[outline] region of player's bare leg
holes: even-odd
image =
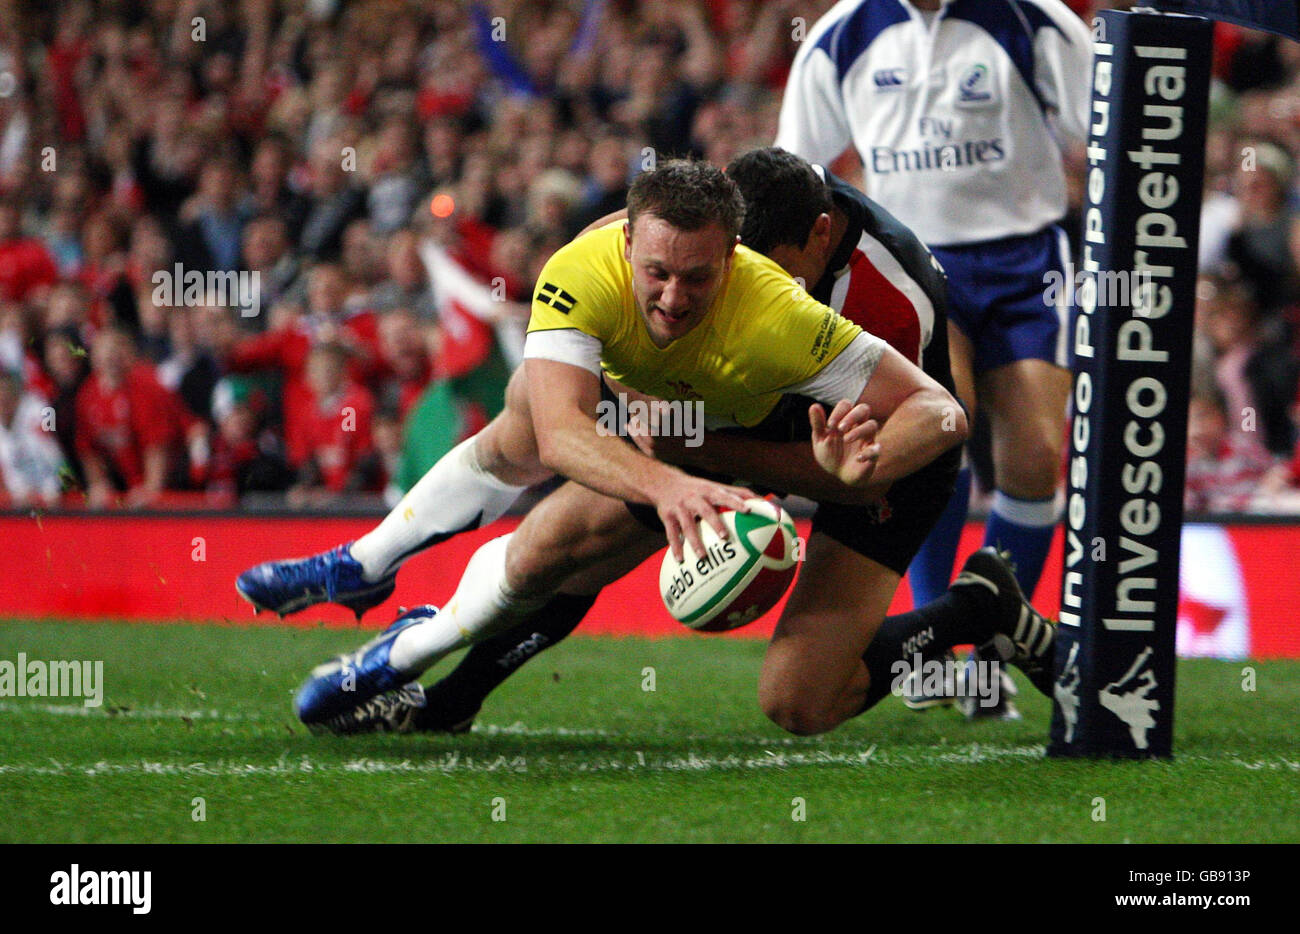
[[[809,540],[806,557],[793,590],[768,647],[759,680],[759,706],[774,723],[795,734],[808,735],[829,731],[863,710],[871,680],[863,656],[881,624],[901,576],[824,535],[814,534]]]
[[[943,597],[909,612],[888,617],[884,615],[900,578],[896,572],[860,555],[828,536],[813,534],[806,561],[769,646],[760,678],[759,697],[763,712],[780,727],[802,736],[825,732],[870,708],[918,667],[940,664],[952,645],[969,643],[981,646],[999,663],[1012,662],[1024,668],[1041,691],[1050,690],[1050,664],[1055,627],[1033,611],[1016,586],[1009,564],[989,548],[975,552]],[[1002,680],[995,676],[984,681],[995,692]],[[982,703],[996,704],[996,694],[982,699]]]
[[[974,348],[969,338],[953,322],[949,321],[947,327],[949,346],[949,365],[958,398],[966,408],[969,417],[973,418],[976,410],[975,374],[973,370]]]
[[[1026,359],[990,370],[979,377],[980,395],[993,428],[993,454],[999,488],[1012,495],[1025,498],[1041,498],[1053,496],[1058,486],[1063,445],[1066,406],[1071,386],[1071,374],[1068,369],[1037,359]]]
[[[1065,411],[1071,384],[1071,371],[1042,360],[1026,359],[987,371],[979,376],[979,397],[990,421],[997,490],[985,542],[1011,551],[1021,588],[1032,598],[1060,512],[1056,498],[1065,441]]]

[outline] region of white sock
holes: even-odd
[[[392,573],[408,558],[427,547],[468,528],[476,528],[490,523],[504,514],[526,488],[506,484],[479,466],[474,436],[462,442],[440,459],[401,500],[376,528],[353,543],[350,550],[353,557],[362,565],[364,577],[370,581],[376,581]]]
[[[508,627],[546,603],[552,595],[521,599],[511,593],[505,581],[506,551],[513,533],[489,541],[478,549],[467,564],[455,594],[434,618],[401,631],[395,639],[390,650],[390,664],[397,669],[422,672],[453,651],[476,642]]]

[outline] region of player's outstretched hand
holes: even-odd
[[[683,539],[690,544],[695,555],[704,555],[704,549],[697,522],[702,517],[723,540],[727,537],[725,528],[717,512],[717,508],[727,508],[740,512],[747,512],[746,500],[756,498],[756,494],[746,489],[717,483],[681,473],[678,478],[663,487],[653,503],[664,526],[669,547],[677,561],[683,560]]]
[[[822,405],[813,403],[809,410],[814,455],[822,468],[848,486],[863,486],[870,482],[880,455],[880,445],[875,441],[880,425],[871,416],[870,406],[864,403],[855,404],[847,400],[841,400],[834,408],[828,418]]]

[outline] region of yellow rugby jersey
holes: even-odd
[[[694,329],[661,350],[652,342],[634,300],[631,265],[625,258],[623,226],[621,221],[593,231],[558,250],[543,267],[534,294],[528,333],[576,329],[601,343],[601,367],[611,377],[636,390],[668,400],[702,400],[708,421],[725,421],[747,427],[757,424],[774,408],[784,391],[816,376],[862,332],[861,328],[810,297],[776,262],[738,245],[727,277],[706,316]]]

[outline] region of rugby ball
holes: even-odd
[[[797,536],[793,521],[779,504],[765,499],[750,499],[748,512],[718,511],[729,537],[722,541],[708,523],[698,523],[705,554],[697,556],[688,542],[683,545],[683,561],[677,562],[670,549],[665,553],[660,574],[661,597],[671,616],[691,629],[708,632],[728,631],[749,624],[771,609],[788,589],[797,571]]]

